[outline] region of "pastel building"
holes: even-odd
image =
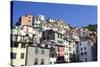
[[[69,48],[70,58],[70,62],[75,62],[76,60],[76,42],[72,37],[71,40],[69,42]]]
[[[64,25],[64,21],[60,19],[52,19],[50,18],[46,20],[45,17],[46,16],[41,15],[35,16],[29,15],[31,14],[27,14],[25,15],[20,17],[18,23],[17,21],[17,25],[26,25],[35,27],[36,29],[40,31],[44,30],[48,30],[52,29],[60,32],[60,33],[64,33],[66,30],[70,30],[70,29],[69,25],[65,24]]]
[[[64,46],[65,44],[64,49],[64,57],[66,61],[66,62],[70,62],[70,54],[69,47],[69,43],[68,38],[64,38]]]
[[[28,46],[29,45],[29,41],[27,36],[20,35],[16,34],[15,34],[11,36],[15,37],[14,38],[14,40],[11,40],[11,65],[14,66],[24,66],[25,65],[26,51],[26,46]]]
[[[29,45],[33,44],[34,39],[35,31],[31,31],[30,30],[32,30],[31,27],[28,27],[29,31],[25,31],[27,30],[26,29],[26,26],[16,26],[10,31],[12,31],[11,34],[11,65],[14,66],[24,66],[26,61],[26,52],[27,48],[25,48]]]
[[[54,41],[50,40],[45,40],[41,42],[41,46],[44,47],[48,47],[50,50],[50,59],[49,57],[50,61],[50,64],[55,64],[56,62],[57,57],[56,50],[56,46],[55,48],[56,44]]]
[[[28,14],[24,16],[22,16],[20,17],[18,23],[16,24],[21,25],[27,25],[31,26],[33,21],[32,18],[33,20],[33,16]]]
[[[77,52],[78,52],[79,61],[81,62],[85,62],[92,61],[93,60],[92,53],[92,48],[93,44],[91,40],[83,40],[85,41],[81,41],[77,46],[78,50]]]
[[[57,56],[56,63],[64,63],[65,62],[64,53],[64,46],[62,45],[56,44],[55,48],[56,50],[56,56],[57,54],[56,58]]]
[[[64,38],[63,34],[60,33],[52,30],[48,30],[44,31],[42,35],[44,35],[42,37],[42,41],[47,40],[45,41],[49,43],[44,43],[49,45],[51,41],[52,42],[55,44],[51,46],[53,46],[55,51],[57,52],[55,52],[56,54],[56,62],[54,63],[58,62],[56,63],[60,62],[58,63],[63,62],[64,62],[64,58],[63,59],[62,61],[62,59],[58,61],[57,60],[58,56],[59,57],[64,57],[64,47],[63,41],[64,43],[63,36]],[[51,63],[53,63],[52,61]],[[52,53],[52,50],[51,51]]]
[[[56,31],[54,31],[51,29],[52,30],[48,30],[44,31],[42,35],[43,35],[42,38],[42,40],[52,40],[58,44],[64,45],[63,44],[63,38],[64,38],[63,34],[60,33]]]
[[[27,48],[27,52],[26,63],[27,66],[38,65],[50,64],[50,58],[49,60],[50,56],[50,49],[46,47],[44,47],[34,46],[34,43],[33,46],[28,46]]]

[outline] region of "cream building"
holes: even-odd
[[[36,34],[35,30],[32,29],[32,27],[24,26],[16,26],[15,28],[10,31],[12,31],[11,34],[11,38],[12,36],[11,41],[11,65],[14,66],[24,66],[26,62],[26,48],[27,46],[32,44],[34,39],[33,38],[34,34],[35,36]]]
[[[70,58],[69,47],[69,42],[66,38],[64,41],[65,48],[64,46],[64,57],[66,61],[66,62],[70,62]]]

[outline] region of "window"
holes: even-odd
[[[22,65],[20,66],[24,66],[26,65]]]
[[[62,35],[60,33],[60,38],[62,38]]]
[[[16,59],[16,53],[11,53],[11,59]]]
[[[58,46],[58,52],[60,52],[60,48]]]
[[[31,20],[28,20],[28,22],[31,22]]]
[[[52,64],[52,62],[49,63]]]
[[[60,53],[58,53],[58,58],[60,55]]]
[[[68,55],[68,53],[66,52],[63,54]]]
[[[32,18],[30,16],[27,18]]]
[[[59,41],[58,39],[58,43],[63,43],[63,41]]]
[[[59,35],[58,33],[58,37],[59,39]]]
[[[42,54],[44,54],[44,50],[42,48]]]
[[[18,43],[16,42],[12,42],[11,45],[11,47],[13,47],[17,48],[18,47]]]
[[[73,49],[75,47],[73,44]]]
[[[35,54],[38,54],[38,48],[36,46],[35,50]]]
[[[83,52],[81,54],[83,57]]]
[[[41,62],[41,64],[44,64],[44,59],[42,57]]]
[[[81,42],[80,45],[81,47]]]
[[[64,55],[67,55],[66,51],[65,53],[64,51]]]
[[[82,48],[81,49],[82,51]]]
[[[24,59],[24,53],[21,53],[21,59]]]
[[[12,35],[11,33],[11,41],[17,41],[17,36],[16,35]]]
[[[69,41],[69,45],[71,45],[71,41]]]
[[[35,65],[39,64],[38,63],[38,58],[35,58],[34,66]]]
[[[69,55],[68,52],[67,55]]]
[[[30,35],[26,34],[27,37]]]
[[[23,27],[20,27],[20,30],[23,30]]]
[[[25,48],[26,47],[24,42],[21,46],[21,48]]]
[[[71,47],[69,47],[69,51],[71,51]]]
[[[86,47],[83,48],[86,50]]]
[[[85,57],[87,54],[87,52],[84,52]]]
[[[87,61],[87,58],[85,58],[85,61]]]
[[[38,19],[34,20],[37,22],[38,22]]]
[[[70,55],[71,56],[72,56],[71,52]]]

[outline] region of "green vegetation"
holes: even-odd
[[[87,26],[83,28],[86,28],[90,31],[96,31],[97,29],[97,24],[92,24],[94,25],[90,24]]]

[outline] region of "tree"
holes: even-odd
[[[90,24],[89,25],[84,27],[85,28],[86,28],[90,31],[96,31],[97,29],[97,24],[92,24],[94,25]]]

